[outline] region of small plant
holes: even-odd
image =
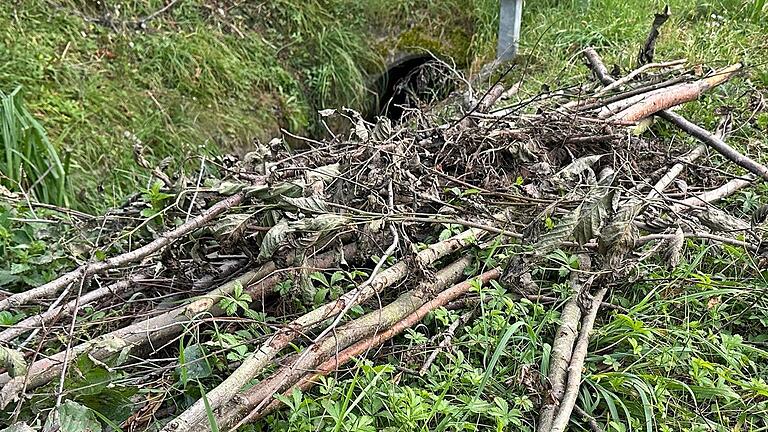
[[[234,287],[233,294],[220,300],[219,305],[225,312],[229,316],[235,315],[239,310],[248,311],[250,310],[249,305],[252,301],[251,297],[248,293],[244,293],[244,289],[241,283],[237,282]]]

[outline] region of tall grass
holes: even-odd
[[[51,143],[42,127],[25,107],[20,93],[21,87],[17,87],[14,91],[7,95],[0,90],[0,113],[2,149],[0,156],[0,183],[8,188],[25,192],[38,201],[63,206],[69,206],[67,174],[68,170],[68,160],[62,162],[56,149]]]

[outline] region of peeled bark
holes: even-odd
[[[737,63],[717,72],[711,76],[691,83],[680,84],[663,90],[656,91],[611,117],[610,120],[622,122],[627,121],[638,121],[659,112],[683,103],[695,100],[699,97],[706,91],[728,80],[736,74],[742,67],[741,63]]]

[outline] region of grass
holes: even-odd
[[[32,199],[46,203],[64,206],[69,206],[68,173],[68,161],[62,162],[57,151],[50,142],[43,128],[27,110],[21,98],[20,90],[18,86],[13,92],[7,95],[0,90],[0,119],[2,135],[3,153],[0,159],[0,184],[12,189],[21,189],[27,191]]]
[[[281,126],[303,134],[313,132],[315,111],[324,106],[346,105],[361,110],[366,99],[364,78],[381,60],[366,47],[358,24],[346,29],[333,24],[351,2],[337,1],[337,11],[327,10],[321,2],[272,2],[230,10],[223,15],[204,1],[184,1],[149,23],[146,31],[119,25],[120,21],[145,16],[161,8],[163,1],[120,1],[119,17],[113,9],[103,10],[89,2],[70,1],[26,0],[21,7],[6,2],[0,6],[0,54],[13,61],[0,65],[0,90],[22,86],[32,113],[42,123],[61,155],[70,155],[74,205],[101,210],[117,203],[139,185],[146,184],[147,174],[133,163],[132,144],[122,137],[126,130],[139,138],[149,150],[148,159],[154,163],[170,156],[176,162],[169,170],[179,173],[188,161],[204,154],[249,150],[254,140],[267,140],[277,135]],[[112,12],[114,26],[90,21],[104,17]]]

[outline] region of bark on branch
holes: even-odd
[[[238,193],[217,203],[195,218],[168,232],[151,242],[137,249],[109,258],[104,261],[86,264],[56,279],[41,286],[9,297],[0,301],[0,311],[19,306],[40,298],[53,296],[70,284],[90,275],[96,274],[134,262],[158,251],[168,245],[205,225],[219,215],[242,202],[245,195],[242,193]]]
[[[217,305],[220,299],[232,293],[236,285],[242,285],[253,298],[261,298],[283,278],[276,271],[274,263],[270,262],[229,282],[188,304],[173,309],[162,314],[103,335],[91,341],[71,347],[70,357],[76,357],[85,353],[95,360],[105,360],[124,348],[133,350],[151,343],[154,346],[161,345],[182,332],[188,324],[193,323],[201,314],[217,316],[224,313]],[[7,373],[0,375],[0,408],[4,407],[10,402],[16,399],[24,389],[36,388],[49,382],[60,373],[66,352],[59,353],[36,362],[31,365],[26,375],[11,379]],[[312,267],[327,268],[339,260],[336,252],[327,252],[316,257],[311,262]],[[344,247],[344,256],[349,257],[356,255],[357,251],[355,243]]]
[[[334,302],[328,303],[296,319],[273,334],[260,348],[245,359],[239,368],[214,389],[207,393],[207,403],[210,409],[216,410],[234,397],[243,385],[258,375],[279,352],[290,344],[296,337],[326,320],[334,317],[350,305],[353,300],[357,304],[366,301],[390,286],[404,279],[410,270],[407,261],[401,261],[379,273],[372,282],[361,290],[353,289]],[[427,266],[439,259],[459,250],[486,234],[483,230],[473,228],[433,245],[415,255],[415,260],[418,265]],[[195,425],[207,418],[206,402],[200,399],[186,411],[166,425],[163,432],[192,431]]]
[[[486,272],[477,277],[457,284],[439,293],[433,298],[417,307],[412,301],[419,301],[424,293],[417,290],[406,294],[380,311],[373,312],[346,325],[351,329],[365,326],[363,318],[369,317],[378,327],[383,322],[381,317],[396,313],[394,322],[385,329],[371,336],[362,339],[358,338],[358,342],[337,353],[338,336],[329,339],[323,356],[330,356],[327,360],[312,367],[313,372],[307,373],[297,365],[292,368],[298,372],[292,383],[299,388],[305,389],[311,386],[316,377],[332,372],[355,356],[359,355],[376,346],[380,345],[419,322],[430,312],[465,294],[476,280],[483,284],[499,277],[501,271],[497,268]],[[279,401],[271,400],[274,392],[267,390],[267,385],[260,384],[242,393],[238,398],[240,409],[226,412],[220,417],[221,421],[220,426],[229,427],[234,424],[242,425],[260,418],[279,407]],[[437,289],[448,285],[450,280],[458,279],[461,275],[461,269],[466,261],[461,260],[445,270],[449,273],[445,273],[431,289]],[[262,409],[253,410],[260,405],[264,405]],[[269,398],[268,404],[264,404],[265,398]],[[246,417],[242,417],[244,413],[249,413]]]
[[[551,429],[551,432],[564,432],[570,419],[578,394],[581,383],[582,371],[588,349],[589,339],[590,334],[593,328],[596,317],[604,296],[607,292],[607,288],[602,288],[592,297],[589,312],[584,317],[579,334],[578,340],[574,349],[570,364],[568,368],[568,375],[567,386]]]

